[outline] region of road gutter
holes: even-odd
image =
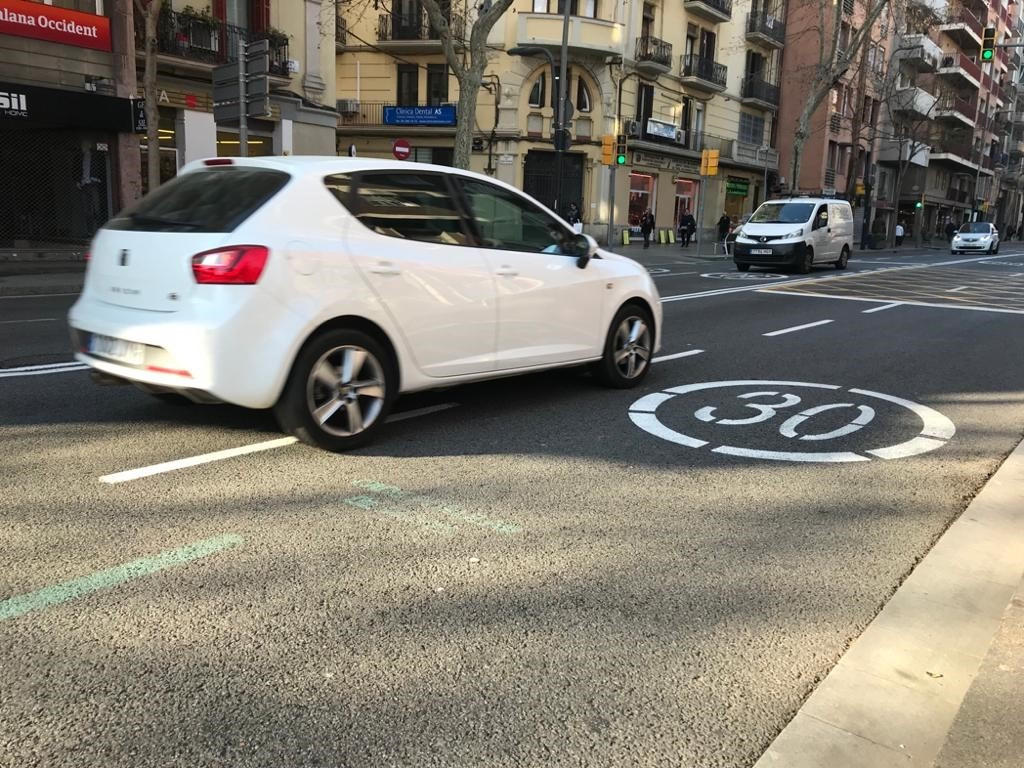
[[[753,768],[887,768],[891,766],[932,767],[1024,573],[1024,445],[1023,441],[918,565],[758,761]]]

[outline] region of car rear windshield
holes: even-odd
[[[748,223],[761,224],[794,224],[807,222],[811,217],[814,205],[810,203],[764,203],[754,212]]]
[[[979,234],[977,233],[988,234],[990,231],[990,224],[986,222],[974,222],[963,224],[960,230],[961,233],[972,233]]]
[[[163,232],[226,233],[233,231],[253,213],[274,196],[290,179],[287,173],[271,169],[241,166],[226,166],[192,172],[177,177],[150,193],[133,206],[117,215],[106,224],[106,229]]]

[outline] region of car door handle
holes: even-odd
[[[400,274],[400,270],[394,263],[390,262],[382,261],[371,267],[368,269],[372,273],[382,275],[396,275]]]
[[[518,276],[518,271],[508,266],[503,266],[495,270],[495,274],[502,276],[509,276],[511,277]]]

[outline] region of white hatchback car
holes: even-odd
[[[956,255],[962,253],[974,251],[995,254],[999,252],[1000,241],[998,229],[990,222],[965,222],[954,235],[951,242],[951,254]]]
[[[305,442],[335,451],[363,444],[381,426],[397,394],[545,369],[589,363],[610,386],[625,388],[641,383],[660,344],[661,310],[658,292],[644,267],[627,258],[600,250],[594,241],[518,190],[488,177],[448,168],[404,162],[346,158],[283,157],[239,159],[215,158],[188,164],[181,174],[108,222],[93,239],[83,292],[68,314],[77,358],[91,366],[97,379],[128,381],[159,397],[182,396],[198,402],[226,402],[252,408],[273,408],[282,428]]]

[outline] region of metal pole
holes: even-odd
[[[706,189],[706,180],[710,177],[701,176],[697,217],[697,228],[696,232],[697,236],[697,257],[701,257],[703,242],[703,215],[705,203]]]
[[[560,56],[557,118],[558,122],[556,136],[558,137],[556,145],[557,165],[556,193],[555,198],[555,211],[561,215],[562,193],[563,161],[567,131],[566,125],[567,75],[568,43],[571,5],[569,0],[563,0],[563,26]]]
[[[762,202],[766,201],[768,197],[768,187],[767,183],[768,177],[768,152],[771,147],[765,146],[762,148],[765,154],[764,163],[764,170],[762,194]]]
[[[246,56],[247,45],[244,39],[239,39],[238,44],[239,100],[239,157],[248,157],[247,145],[248,141],[247,120]]]

